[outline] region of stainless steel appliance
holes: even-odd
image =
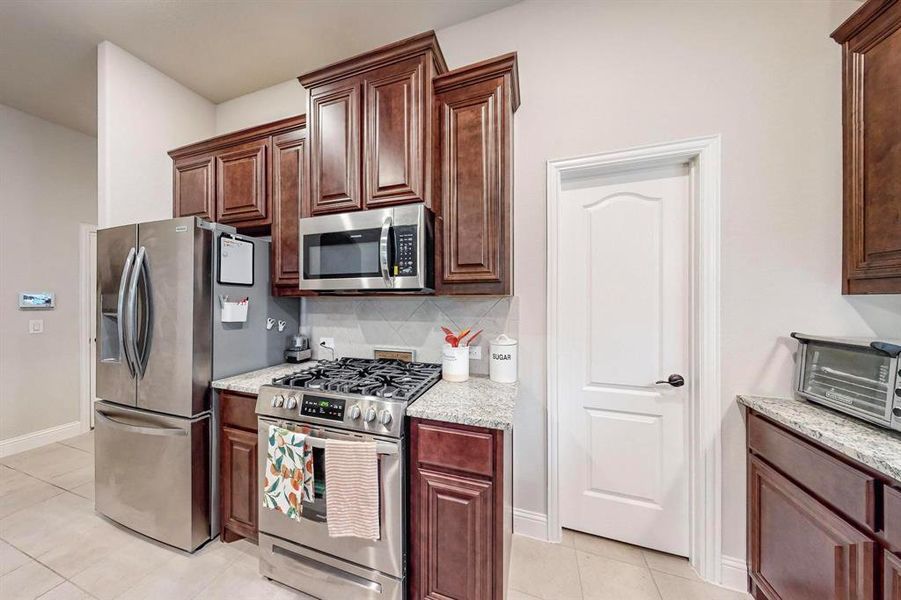
[[[793,332],[792,337],[799,340],[800,344],[796,382],[797,393],[805,398],[887,428],[901,431],[901,353],[901,340],[885,340],[819,337]]]
[[[103,229],[98,232],[97,284],[98,288],[96,387],[100,401],[95,406],[95,508],[104,515],[140,533],[188,551],[195,550],[217,532],[216,446],[210,380],[279,363],[289,338],[297,331],[297,300],[273,299],[268,294],[269,253],[267,241],[234,235],[234,228],[212,224],[190,217]],[[249,287],[218,284],[216,241],[223,232],[261,246],[254,252],[253,271],[264,275]],[[215,297],[228,294],[249,298],[248,320],[244,323],[222,323]],[[283,333],[266,330],[267,316],[291,323]]]
[[[299,363],[311,359],[312,353],[307,336],[301,335],[293,336],[293,340],[290,347],[285,352],[285,362],[294,363]]]
[[[406,467],[405,414],[407,406],[440,379],[440,365],[386,360],[345,358],[321,363],[315,367],[277,380],[260,390],[257,405],[259,429],[259,471],[261,478],[265,467],[269,425],[307,429],[314,456],[314,502],[302,504],[302,518],[299,522],[276,511],[261,509],[259,517],[260,571],[264,575],[324,600],[403,600],[406,596]],[[329,538],[324,463],[325,439],[376,440],[379,459],[380,539],[374,541],[355,538]]]
[[[387,208],[329,215],[301,219],[299,227],[300,243],[301,289],[338,292],[343,291],[376,290],[382,291],[431,289],[434,285],[432,257],[433,253],[433,215],[423,204],[413,204]]]

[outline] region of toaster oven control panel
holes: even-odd
[[[417,226],[398,226],[394,228],[395,236],[395,257],[394,276],[417,276]]]
[[[302,415],[338,421],[344,421],[345,404],[347,402],[343,399],[330,398],[308,395],[304,394],[299,413]]]

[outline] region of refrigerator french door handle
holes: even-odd
[[[152,330],[152,320],[153,316],[152,295],[150,291],[150,281],[148,263],[145,252],[144,260],[141,262],[140,267],[136,267],[136,277],[143,281],[142,294],[143,305],[144,309],[142,314],[143,318],[140,328],[141,335],[140,336],[141,343],[138,354],[136,352],[136,362],[140,367],[141,377],[146,371],[149,358],[150,335]]]
[[[113,427],[127,431],[140,434],[164,436],[188,436],[188,431],[180,428],[162,427],[143,427],[124,423],[112,418],[98,409],[95,414],[95,417]]]
[[[134,261],[136,252],[133,246],[127,255],[120,278],[119,291],[117,302],[117,334],[120,357],[124,356],[131,377],[134,378],[135,374],[135,370],[126,340],[126,325],[125,321],[126,317],[126,295],[128,278],[131,267]]]
[[[144,267],[144,263],[146,252],[145,248],[142,246],[137,253],[129,284],[127,306],[128,313],[126,334],[127,338],[127,346],[131,352],[131,355],[134,362],[134,366],[138,379],[143,379],[144,371],[143,365],[140,361],[140,355],[137,342],[137,290],[141,272]]]

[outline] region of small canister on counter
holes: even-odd
[[[518,341],[502,334],[490,342],[490,380],[501,383],[514,383],[517,381],[518,361]]]

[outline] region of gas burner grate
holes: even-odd
[[[352,358],[344,358],[332,361],[325,361],[312,368],[273,380],[273,384],[291,387],[376,397],[404,401],[410,401],[416,398],[441,378],[441,366],[433,363],[410,363],[401,361]]]

